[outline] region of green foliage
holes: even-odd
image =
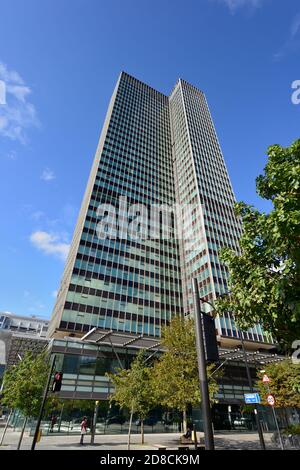
[[[69,411],[73,411],[74,409],[79,410],[80,410],[83,415],[93,412],[95,407],[95,401],[93,400],[82,400],[79,399],[75,400],[64,400],[64,410]]]
[[[162,335],[162,345],[166,350],[160,357],[154,365],[152,377],[152,387],[157,400],[161,405],[171,409],[176,409],[182,412],[186,411],[189,405],[198,405],[201,401],[200,388],[199,383],[194,321],[190,319],[175,317],[168,326],[164,328]],[[219,388],[214,374],[209,381],[209,386],[210,396],[212,401]],[[209,364],[208,369],[208,377],[212,373],[214,366]]]
[[[151,367],[145,364],[145,355],[143,351],[140,351],[131,365],[130,369],[118,369],[117,374],[107,374],[112,382],[115,389],[110,399],[117,404],[123,409],[127,409],[129,412],[133,411],[142,420],[144,420],[153,406],[154,406],[153,395],[150,378],[151,374]]]
[[[284,430],[284,434],[289,435],[300,435],[300,424],[294,424],[289,426],[285,429]]]
[[[264,370],[269,377],[271,381],[268,385],[271,393],[275,396],[276,404],[275,406],[280,408],[289,407],[295,407],[300,408],[300,395],[298,390],[300,387],[300,364],[293,364],[292,360],[287,360],[278,363],[274,363],[266,366]],[[267,404],[266,399],[268,392],[266,385],[262,381],[262,374],[260,374],[256,386],[258,388],[263,404]]]
[[[11,367],[5,372],[3,386],[3,396],[2,403],[11,408],[19,409],[25,417],[35,417],[38,415],[49,371],[49,365],[47,356],[44,352],[34,357],[31,353],[27,353],[19,363]]]
[[[216,303],[216,310],[221,313],[228,311],[234,312],[236,320],[240,327],[246,329],[260,322],[266,330],[272,334],[282,344],[290,347],[293,340],[300,338],[300,139],[286,149],[276,144],[268,148],[268,161],[263,174],[258,177],[256,181],[258,194],[262,197],[271,201],[273,206],[269,214],[262,213],[250,206],[243,203],[237,203],[235,208],[237,216],[241,218],[243,225],[243,232],[240,242],[241,253],[237,254],[228,248],[221,251],[221,259],[227,266],[229,270],[229,286],[230,296],[219,299]]]
[[[122,409],[132,410],[143,421],[147,416],[152,408],[158,404],[170,409],[177,409],[185,414],[189,405],[198,405],[201,400],[198,372],[194,320],[175,317],[168,326],[164,328],[161,343],[165,350],[152,366],[146,366],[144,352],[141,351],[131,365],[131,369],[125,370],[119,369],[117,374],[107,374],[113,383],[115,390],[110,399],[118,404]],[[220,372],[211,377],[214,368],[213,364],[208,366],[209,388],[211,401],[214,401],[214,395],[220,390],[216,380],[220,376]]]

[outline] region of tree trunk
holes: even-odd
[[[130,450],[131,438],[131,429],[132,425],[133,411],[133,405],[132,403],[132,407],[131,411],[129,424],[128,437],[128,450]]]
[[[11,417],[13,412],[13,408],[10,412],[9,416],[8,416],[7,420],[3,433],[1,437],[0,446],[2,446],[4,439],[9,423]]]
[[[144,421],[142,418],[141,423],[141,443],[144,444]]]
[[[25,417],[21,433],[17,448],[17,450],[20,450],[21,444],[23,437],[27,422],[27,419],[29,418]]]
[[[187,409],[183,410],[183,433],[185,434],[187,431],[187,419],[186,410]]]

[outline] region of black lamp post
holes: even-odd
[[[251,379],[251,374],[248,362],[242,331],[238,329],[239,336],[241,341],[241,346],[243,354],[245,366],[247,374],[248,381],[249,387],[252,393],[254,391],[252,377]],[[200,301],[204,302],[211,306],[214,310],[214,305],[210,302],[199,297],[198,284],[196,279],[193,279],[193,290],[195,298],[196,304],[196,312],[199,308],[200,313],[195,316],[201,318]],[[259,417],[259,413],[258,406],[255,404],[254,410],[257,428],[260,444],[262,450],[266,450],[264,438],[262,429]],[[197,291],[197,300],[195,295]],[[228,291],[225,295],[229,295]],[[234,315],[232,315],[234,320],[235,321]]]
[[[42,401],[39,414],[37,421],[34,435],[31,447],[31,450],[34,451],[39,436],[40,428],[41,423],[47,398],[50,384],[53,376],[56,358],[55,354],[52,357],[51,365],[48,376],[47,382],[45,387]]]
[[[204,428],[205,442],[205,450],[214,450],[214,440],[212,424],[209,394],[207,375],[203,332],[202,321],[202,314],[200,304],[200,300],[197,279],[193,278],[193,291],[195,310],[195,318],[196,340],[197,347],[198,369],[201,392],[201,399]]]

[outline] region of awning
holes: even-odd
[[[247,361],[250,364],[258,366],[262,365],[261,366],[272,363],[280,362],[286,359],[286,357],[275,354],[271,354],[266,352],[258,351],[246,351]],[[233,349],[220,349],[219,352],[220,361],[240,362],[244,362],[244,355],[242,349],[238,348]]]
[[[149,350],[158,351],[162,351],[164,350],[157,338],[149,336],[131,334],[129,333],[123,333],[119,331],[101,329],[96,327],[92,329],[81,338],[81,341],[88,342],[99,345],[100,344],[105,344],[113,346],[113,347],[130,348]]]

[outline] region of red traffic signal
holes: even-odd
[[[61,389],[63,374],[62,372],[56,372],[54,376],[54,379],[52,389],[53,392],[59,392]]]

